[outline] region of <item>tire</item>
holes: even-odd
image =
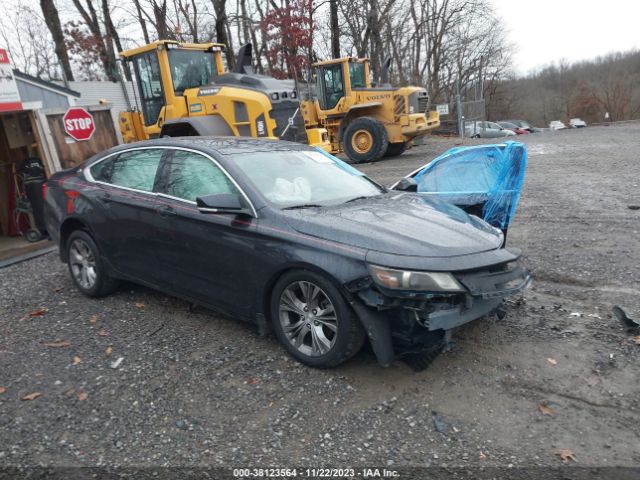
[[[402,142],[404,143],[389,143],[385,154],[384,157],[390,158],[391,157],[395,157],[401,155],[406,149],[406,143]]]
[[[276,335],[281,343],[293,357],[302,363],[315,368],[330,368],[339,365],[358,353],[365,341],[366,334],[361,324],[349,307],[343,296],[333,284],[323,276],[311,271],[298,270],[286,273],[278,280],[273,289],[271,297],[271,317]],[[314,315],[318,310],[324,310],[324,315]]]
[[[471,138],[474,139],[479,139],[481,138],[479,134],[475,134],[474,136],[473,134]]]
[[[28,242],[34,243],[42,239],[42,236],[39,231],[38,231],[34,229],[30,229],[26,232],[25,236]]]
[[[67,252],[68,266],[71,277],[77,288],[84,294],[90,297],[99,297],[107,295],[117,289],[118,285],[117,280],[111,278],[108,274],[98,248],[91,236],[86,232],[82,230],[76,230],[69,236],[66,247]]]
[[[343,143],[344,149],[350,159],[358,163],[369,162],[375,161],[381,159],[387,150],[388,144],[388,137],[385,128],[380,122],[373,118],[369,117],[361,117],[354,120],[346,127],[343,137]]]

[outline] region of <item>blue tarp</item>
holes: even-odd
[[[516,209],[524,181],[527,159],[527,152],[523,143],[509,141],[502,144],[497,144],[452,148],[422,168],[410,175],[417,183],[419,193],[436,196],[442,200],[462,206],[483,204],[483,219],[492,225],[503,230],[509,226]]]

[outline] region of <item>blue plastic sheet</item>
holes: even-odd
[[[523,143],[509,141],[502,144],[483,145],[470,147],[457,147],[449,150],[409,176],[417,182],[419,193],[436,196],[441,199],[460,206],[469,206],[483,204],[482,213],[483,219],[496,228],[507,229],[515,213],[524,181],[527,159],[527,152]]]

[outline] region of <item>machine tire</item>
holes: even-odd
[[[280,342],[292,356],[306,365],[317,368],[331,368],[343,363],[357,353],[362,347],[366,339],[366,332],[343,296],[331,281],[318,273],[306,270],[296,270],[285,273],[277,282],[272,290],[270,310],[274,331]],[[329,347],[319,339],[319,334],[324,341],[331,342]],[[325,351],[315,347],[322,345]],[[329,313],[321,313],[316,317],[316,311]],[[336,320],[327,320],[332,316]],[[326,319],[318,321],[313,318]],[[327,327],[330,322],[333,328]]]
[[[346,128],[344,132],[343,141],[344,150],[349,158],[358,163],[370,162],[378,160],[382,158],[386,152],[389,144],[387,134],[383,125],[376,119],[369,117],[361,117],[352,121]]]
[[[72,279],[77,288],[84,294],[90,297],[100,297],[108,295],[117,289],[119,282],[109,276],[98,248],[91,236],[86,231],[80,230],[75,230],[69,237],[66,245],[69,271]],[[93,283],[89,282],[86,276],[87,281],[83,286],[82,277],[77,271],[87,267],[87,263],[92,270]],[[76,258],[74,255],[79,252],[84,262],[79,260],[74,264],[72,259]],[[83,262],[85,265],[81,266]]]
[[[395,157],[401,155],[405,151],[407,147],[407,143],[401,142],[403,143],[389,143],[386,152],[384,156],[386,158]]]

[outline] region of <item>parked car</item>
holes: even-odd
[[[506,129],[513,131],[518,135],[527,134],[531,133],[528,129],[522,128],[514,124],[509,122],[502,121],[500,122],[495,122],[503,128]]]
[[[572,128],[583,128],[587,126],[586,122],[583,120],[579,118],[572,118],[569,123]]]
[[[565,124],[563,122],[559,121],[551,121],[549,124],[549,128],[552,130],[560,130],[565,129],[567,128]]]
[[[314,367],[334,367],[356,354],[368,337],[380,364],[386,365],[399,356],[442,349],[451,329],[495,311],[502,299],[529,286],[530,276],[518,263],[520,250],[505,247],[503,231],[451,204],[420,193],[388,190],[337,158],[307,146],[289,142],[238,138],[163,138],[115,147],[91,158],[82,166],[54,174],[47,183],[45,205],[47,229],[56,243],[78,290],[92,298],[113,292],[120,280],[135,282],[257,324],[264,333],[272,329],[287,351],[301,362]]]
[[[465,136],[472,138],[499,138],[516,135],[517,134],[513,131],[502,127],[496,123],[484,121],[476,121],[476,122],[465,123]]]
[[[537,129],[530,124],[529,122],[522,120],[506,120],[504,121],[515,125],[519,127],[520,128],[527,130],[531,133],[534,133]]]

